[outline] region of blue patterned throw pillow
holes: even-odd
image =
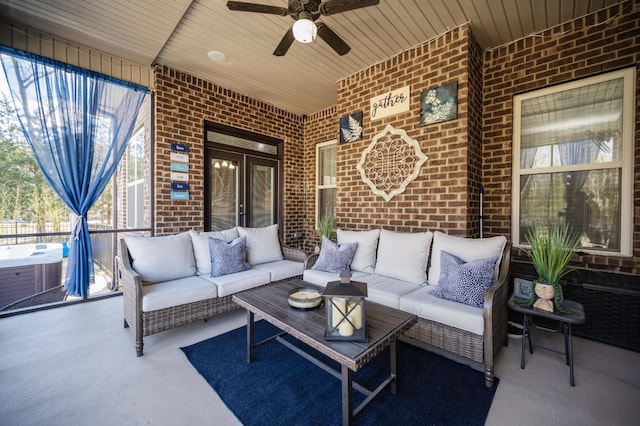
[[[320,253],[316,262],[311,268],[312,269],[328,272],[339,273],[347,266],[351,264],[357,248],[358,243],[349,243],[337,244],[323,236]]]
[[[211,277],[218,277],[229,274],[244,271],[250,269],[250,265],[246,261],[246,237],[242,236],[228,243],[223,240],[209,237],[208,239],[211,262]]]
[[[430,293],[437,297],[458,302],[477,307],[483,307],[485,293],[492,284],[494,268],[498,258],[497,256],[489,258],[470,261],[465,263],[463,260],[445,251],[441,251],[441,271],[438,285]]]

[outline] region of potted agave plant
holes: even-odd
[[[522,303],[546,311],[553,312],[555,307],[558,312],[566,314],[570,311],[563,306],[563,291],[558,281],[572,270],[567,265],[580,243],[580,237],[570,232],[568,226],[551,225],[547,226],[535,225],[526,235],[526,240],[531,247],[527,252],[538,275],[538,279],[534,283],[535,296],[531,299]]]
[[[317,232],[318,236],[322,239],[323,236],[331,240],[335,234],[337,226],[336,219],[331,216],[325,216],[318,221]],[[316,245],[315,250],[316,254],[320,250],[320,246]]]

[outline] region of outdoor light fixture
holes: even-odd
[[[323,295],[325,299],[326,313],[326,323],[325,340],[341,340],[361,342],[367,342],[366,328],[365,299],[367,296],[367,284],[363,282],[355,282],[350,281],[351,274],[348,268],[344,268],[340,275],[340,281],[329,282],[325,288]]]
[[[310,13],[304,11],[299,14],[299,17],[293,25],[292,29],[295,40],[296,40],[302,43],[310,43],[314,41],[316,37],[317,33],[317,27],[311,18]]]
[[[219,63],[223,63],[228,61],[228,59],[227,55],[222,52],[213,50],[208,52],[208,57],[213,61]]]

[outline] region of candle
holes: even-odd
[[[336,327],[345,315],[346,311],[346,300],[343,298],[332,298],[332,327]]]
[[[349,315],[349,319],[353,325],[358,330],[362,328],[362,307],[359,303],[354,306],[350,306],[351,311]]]
[[[338,330],[341,336],[346,336],[344,337],[352,336],[354,332],[354,328],[353,327],[349,322],[345,320],[339,325]]]

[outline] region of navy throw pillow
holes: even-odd
[[[347,266],[351,264],[357,248],[357,243],[349,243],[337,244],[323,236],[322,239],[321,249],[317,261],[311,268],[312,269],[328,272],[339,273]]]
[[[441,271],[438,285],[430,293],[437,297],[458,302],[477,307],[483,307],[485,293],[492,284],[494,268],[499,256],[465,262],[459,258],[445,251],[441,251]]]
[[[228,243],[223,240],[209,237],[208,239],[211,262],[211,277],[218,277],[229,274],[244,271],[250,269],[250,265],[246,261],[246,237],[242,236],[233,240]]]

